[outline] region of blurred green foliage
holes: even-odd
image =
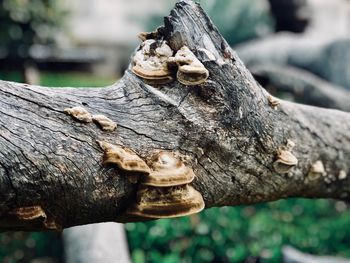
[[[44,86],[55,87],[102,87],[110,85],[116,82],[117,78],[109,77],[111,78],[105,78],[92,75],[94,74],[83,72],[60,72],[40,71],[40,85]],[[15,71],[0,71],[0,80],[6,80],[20,82],[22,81],[22,76],[19,72]]]
[[[221,0],[209,1],[200,1],[200,3],[203,8],[208,14],[221,33],[230,45],[234,45],[266,34],[273,31],[274,24],[270,12],[269,6],[267,1],[255,0]]]
[[[28,58],[28,52],[31,45],[35,43],[45,44],[49,44],[54,41],[54,37],[61,24],[62,20],[66,13],[60,6],[60,1],[52,0],[2,0],[0,10],[0,23],[1,27],[0,34],[0,58],[5,58],[18,59],[22,60]]]
[[[274,31],[274,21],[271,15],[269,5],[267,1],[255,0],[201,0],[203,1],[198,1],[217,27],[221,33],[230,45],[234,45],[267,34]],[[163,15],[155,15],[147,19],[147,30],[152,31],[158,26],[163,24]],[[171,9],[176,1],[169,1],[169,11]]]
[[[289,199],[271,203],[252,206],[213,208],[193,216],[169,220],[161,220],[142,223],[130,223],[126,224],[131,255],[134,263],[155,262],[229,262],[242,262],[249,257],[254,256],[260,257],[263,262],[281,262],[281,249],[283,245],[292,245],[306,252],[323,255],[328,254],[337,254],[350,258],[350,230],[347,226],[350,219],[350,212],[345,211],[347,205],[341,201],[320,200]]]
[[[49,262],[62,262],[63,258],[63,247],[61,241],[60,235],[56,233],[40,233],[32,232],[34,233],[16,232],[9,232],[0,234],[0,262],[5,263],[26,263],[31,261],[32,259],[47,258],[56,259]]]

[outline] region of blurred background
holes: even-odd
[[[166,1],[116,0],[0,0],[0,79],[49,86],[99,87],[112,84],[121,77],[130,60],[130,55],[139,43],[136,35],[142,31],[150,31],[162,24],[163,16],[167,15],[176,1]],[[350,99],[350,0],[201,0],[201,4],[229,43],[234,48],[258,81],[273,94],[279,97],[297,102],[349,111]],[[290,199],[253,206],[213,208],[193,216],[170,220],[161,220],[144,223],[129,223],[124,225],[127,246],[116,253],[127,253],[132,262],[283,262],[288,262],[289,253],[298,253],[285,246],[291,246],[303,252],[318,255],[330,255],[350,258],[350,214],[347,204],[341,201]],[[69,231],[62,233],[36,233],[10,232],[0,234],[0,262],[29,262],[34,263],[65,262],[65,255],[72,254]],[[116,246],[111,241],[108,248],[118,250]],[[344,95],[349,103],[344,104]]]

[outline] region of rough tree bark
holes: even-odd
[[[67,227],[98,222],[126,220],[121,215],[134,200],[137,186],[131,183],[114,168],[102,167],[102,152],[96,140],[122,144],[134,150],[143,158],[147,158],[152,150],[159,149],[177,151],[186,156],[197,176],[192,184],[202,195],[207,208],[217,206],[250,204],[290,197],[329,198],[349,199],[350,189],[350,114],[344,112],[300,105],[282,101],[275,111],[268,103],[269,94],[259,86],[198,4],[186,0],[178,2],[165,21],[165,25],[159,30],[174,51],[186,45],[191,49],[210,72],[210,77],[203,85],[191,87],[184,86],[177,81],[161,86],[150,86],[128,70],[120,81],[112,86],[100,89],[47,88],[0,81],[0,229],[5,230],[23,229],[30,230],[43,230],[45,225]],[[76,122],[64,113],[63,108],[83,106],[92,113],[105,115],[118,123],[116,132],[103,132],[94,125]],[[289,139],[296,143],[292,154],[298,158],[298,164],[287,174],[280,174],[274,171],[273,165],[279,150],[285,146]],[[21,219],[13,212],[16,208],[40,205],[47,217],[46,223]],[[324,174],[315,180],[308,180],[309,167],[317,161],[322,161],[325,169]]]

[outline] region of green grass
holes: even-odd
[[[347,206],[342,202],[335,202],[328,200],[289,199],[271,203],[252,206],[213,208],[194,216],[168,220],[161,220],[143,223],[130,223],[126,225],[133,262],[139,263],[150,262],[179,262],[180,258],[184,262],[242,262],[249,256],[258,256],[262,258],[262,262],[282,262],[281,249],[283,245],[292,245],[306,252],[323,255],[328,254],[350,257],[350,229],[347,225],[350,220],[350,212],[342,210]]]
[[[64,73],[46,72],[42,72],[41,75],[41,82],[40,84],[44,86],[59,87],[101,87],[110,85],[116,82],[117,78],[107,78],[97,77],[92,74],[84,73]]]
[[[44,86],[55,87],[102,87],[110,85],[117,81],[117,77],[102,77],[96,76],[91,73],[79,72],[58,72],[60,73],[52,72],[45,71],[40,73],[40,85]],[[11,71],[4,72],[0,72],[0,79],[3,80],[14,81],[19,82],[23,82],[23,78],[19,72]]]

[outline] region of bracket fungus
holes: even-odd
[[[61,228],[60,226],[56,224],[54,220],[50,220],[47,216],[45,212],[42,208],[41,206],[35,205],[36,206],[32,206],[20,207],[15,209],[8,213],[11,215],[14,215],[18,220],[27,221],[37,221],[41,223],[47,229],[53,230],[57,230]]]
[[[132,68],[133,73],[145,80],[146,83],[153,84],[164,84],[169,82],[173,80],[171,73],[168,68],[168,62],[169,58],[173,55],[173,51],[167,44],[164,40],[145,39],[141,45],[139,50],[134,54],[133,61],[134,65]]]
[[[322,162],[322,161],[319,160],[312,164],[308,173],[308,178],[311,180],[315,180],[319,178],[321,176],[325,175],[326,173],[324,166]]]
[[[133,151],[127,148],[118,145],[114,145],[110,143],[102,141],[97,141],[104,152],[104,164],[115,164],[120,169],[125,171],[141,173],[150,174],[150,169],[146,163]]]
[[[190,185],[182,185],[184,186],[164,187],[160,187],[142,186],[137,193],[137,203],[127,210],[127,214],[144,218],[152,218],[156,219],[163,218],[170,218],[184,216],[199,212],[203,210],[205,206],[205,204],[201,194]]]
[[[99,115],[94,115],[92,116],[92,120],[98,124],[101,128],[102,130],[106,131],[110,131],[110,132],[115,130],[117,126],[117,124],[113,121],[107,117],[103,115],[97,114]]]
[[[286,150],[279,150],[277,154],[277,159],[273,164],[273,166],[276,172],[279,173],[284,174],[289,172],[293,167],[297,165],[298,161],[297,159],[290,151]]]
[[[169,61],[175,62],[178,66],[177,76],[177,80],[181,83],[188,86],[201,84],[205,82],[209,76],[209,72],[193,53],[187,46],[183,46],[182,48],[178,50],[174,58]]]
[[[46,218],[46,214],[42,208],[40,207],[42,206],[26,206],[28,207],[23,207],[17,208],[10,212],[10,214],[12,214],[16,215],[18,219],[23,220],[33,220],[41,218],[45,219]]]
[[[152,158],[150,166],[152,170],[149,175],[143,178],[142,184],[147,185],[153,186],[164,187],[174,186],[187,184],[193,181],[195,175],[192,169],[188,167],[181,161],[176,158],[173,154],[169,152],[161,151]]]
[[[64,112],[71,116],[75,119],[82,122],[88,123],[92,122],[92,117],[90,113],[84,108],[80,106],[75,106],[77,107],[68,108],[64,109]]]

